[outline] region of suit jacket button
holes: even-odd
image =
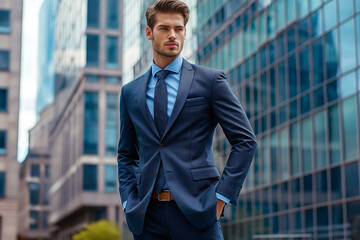
[[[163,143],[161,143],[160,146],[160,148],[163,148],[161,149],[165,148],[165,144]]]

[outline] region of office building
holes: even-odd
[[[20,173],[19,208],[18,230],[20,239],[25,240],[49,240],[50,236],[49,223],[48,218],[50,213],[49,194],[51,175],[50,154],[51,152],[49,148],[49,129],[51,125],[53,117],[53,108],[51,104],[41,112],[39,120],[35,126],[29,130],[29,147],[28,154],[24,161],[21,164]]]
[[[21,37],[22,17],[22,0],[2,0],[0,3],[0,239],[5,240],[15,240],[17,232],[18,186],[18,172],[17,151],[18,129],[19,96],[20,82]]]
[[[54,84],[55,80],[53,51],[54,45],[54,33],[55,17],[57,9],[58,0],[44,0],[41,6],[39,16],[39,28],[38,51],[38,78],[36,100],[36,110],[37,118],[39,118],[40,114],[45,107],[53,102],[54,98]]]
[[[50,197],[51,211],[49,219],[50,223],[51,239],[70,239],[73,234],[81,230],[85,224],[101,219],[106,219],[120,224],[122,216],[121,203],[117,189],[116,160],[116,151],[119,127],[118,103],[122,80],[122,16],[122,0],[81,0],[77,1],[63,0],[59,2],[55,22],[54,52],[55,80],[54,121],[50,129],[49,139],[51,152],[52,183],[49,191]]]
[[[346,0],[201,0],[197,1],[198,18],[198,40],[197,63],[225,70],[231,87],[243,106],[257,136],[258,142],[258,149],[238,202],[227,207],[227,212],[223,225],[225,239],[277,239],[281,236],[287,239],[358,239],[360,209],[359,158],[360,52],[360,1]],[[215,154],[225,159],[232,148],[218,129],[214,146]]]

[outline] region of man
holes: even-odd
[[[149,7],[146,12],[147,23],[146,36],[152,43],[153,55],[153,62],[151,67],[145,74],[123,86],[120,101],[120,138],[118,148],[118,167],[119,189],[128,225],[136,240],[159,240],[166,239],[177,240],[192,239],[216,240],[223,239],[219,219],[225,204],[229,202],[236,204],[238,196],[256,149],[256,140],[247,118],[241,106],[229,87],[223,72],[188,63],[180,56],[186,35],[186,26],[189,16],[189,7],[179,0],[158,0],[155,4]],[[232,146],[232,150],[221,177],[215,165],[212,149],[212,140],[215,127],[219,123]]]

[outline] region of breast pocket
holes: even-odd
[[[189,107],[202,106],[207,105],[207,99],[206,101],[205,97],[195,97],[197,98],[192,98],[186,99],[186,100],[184,104],[184,108]]]

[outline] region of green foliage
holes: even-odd
[[[117,225],[109,221],[104,220],[100,220],[100,221],[95,222],[85,226],[81,231],[76,234],[72,236],[72,240],[119,240],[120,238],[120,233]]]

